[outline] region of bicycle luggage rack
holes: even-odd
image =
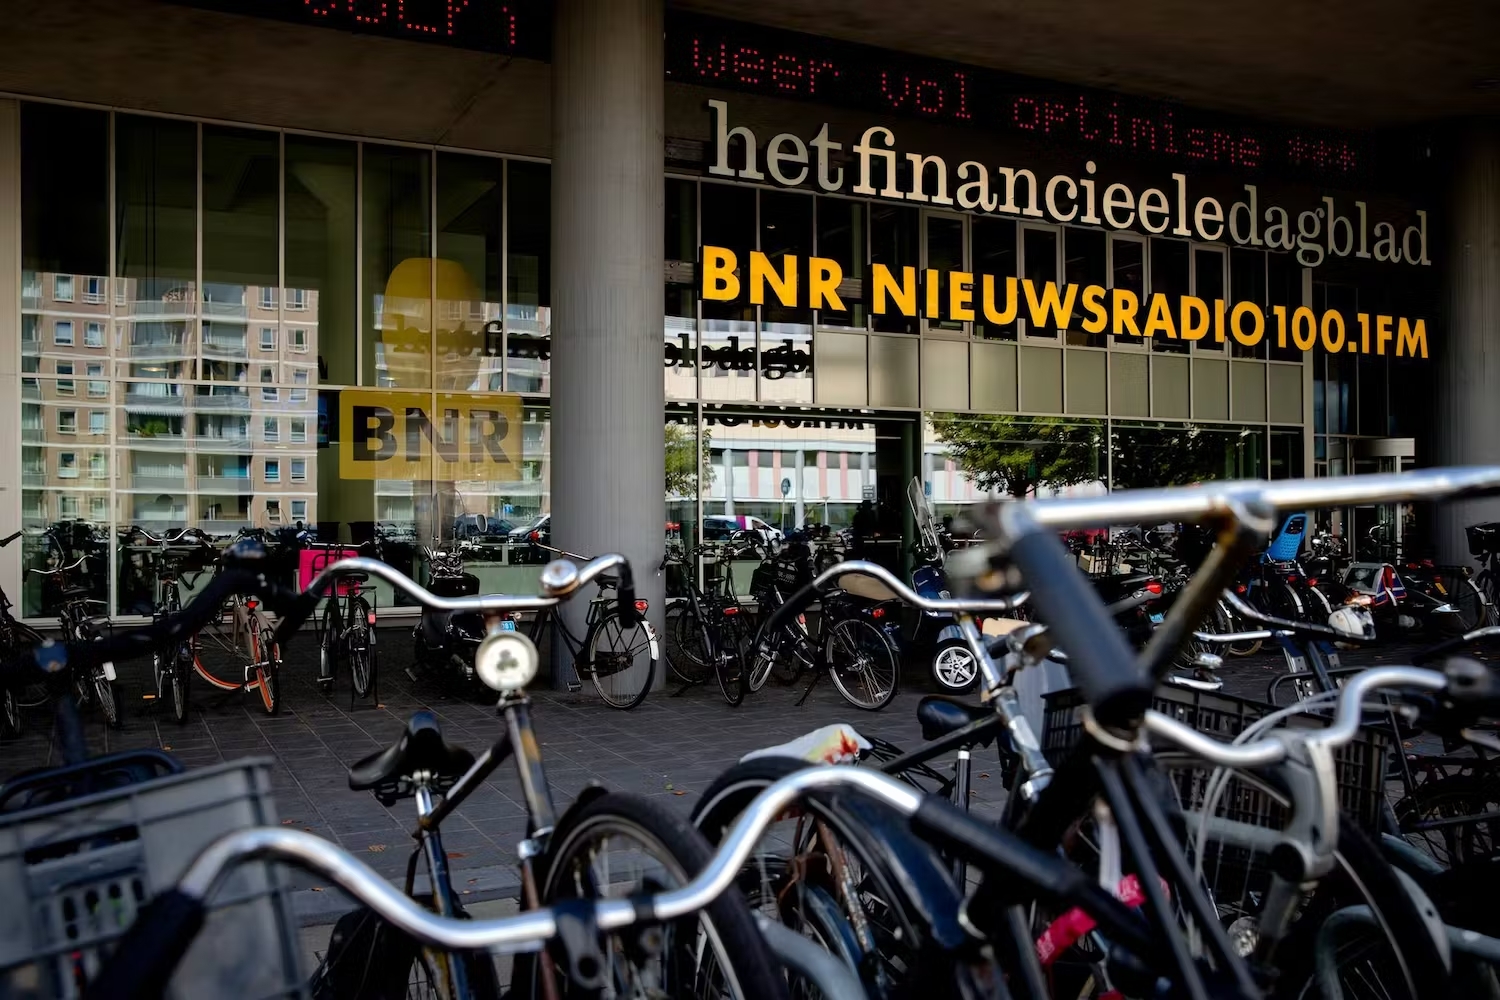
[[[174,885],[198,853],[223,834],[250,827],[280,823],[271,798],[271,761],[266,758],[246,758],[0,816],[0,920],[0,995],[78,998],[101,967],[112,942],[124,934],[143,905],[157,893]],[[258,863],[240,867],[214,896],[205,926],[179,967],[173,983],[192,984],[191,990],[171,985],[166,995],[174,1000],[257,1000],[261,998],[307,998],[306,979],[302,972],[297,922],[283,875],[271,865]]]

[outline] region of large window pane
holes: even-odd
[[[1303,352],[1296,349],[1291,336],[1290,327],[1294,310],[1303,304],[1303,269],[1292,253],[1267,253],[1267,281],[1268,289],[1267,330],[1266,339],[1272,360],[1304,361]],[[1276,324],[1272,314],[1274,309],[1278,305],[1286,308],[1288,331],[1286,347],[1277,347]]]
[[[1225,479],[1260,478],[1265,476],[1265,428],[1207,424],[1159,422],[1128,423],[1116,422],[1112,427],[1110,449],[1112,488],[1117,490],[1182,485]]]
[[[831,259],[839,263],[845,282],[841,297],[847,311],[823,310],[819,316],[819,323],[824,326],[864,328],[865,324],[865,293],[867,245],[866,206],[863,202],[819,196],[816,200],[818,236],[817,248],[818,256]]]
[[[1017,327],[1014,318],[1003,324],[993,324],[986,319],[982,304],[983,280],[985,276],[993,277],[995,309],[1003,313],[1006,309],[1006,279],[1019,277],[1016,225],[1013,220],[976,217],[971,222],[972,257],[973,269],[976,276],[976,319],[974,328],[977,335],[988,339],[1015,340]]]
[[[812,311],[808,308],[783,306],[768,286],[765,305],[761,308],[760,361],[762,369],[761,398],[766,401],[811,403],[812,399],[811,359],[812,355]],[[814,200],[810,195],[765,191],[760,193],[760,247],[778,273],[784,274],[787,258],[796,257],[796,271],[805,276],[813,248]],[[799,300],[805,301],[806,289],[799,287]]]
[[[437,372],[439,389],[466,391],[498,390],[502,389],[503,234],[503,160],[442,154],[438,155],[438,209]]]
[[[508,168],[508,203],[509,219],[507,321],[508,341],[508,383],[511,391],[532,392],[549,392],[550,354],[550,168],[543,164],[511,162]]]
[[[121,354],[132,362],[127,373],[134,377],[180,379],[195,377],[196,344],[193,335],[197,298],[195,287],[197,267],[197,126],[181,122],[121,115],[116,117],[116,182],[117,270],[124,283],[120,316],[123,321]]]
[[[1226,324],[1234,303],[1246,302],[1254,303],[1266,313],[1266,253],[1262,250],[1234,247],[1230,254],[1230,288],[1229,305],[1226,309]],[[1264,337],[1258,346],[1246,346],[1241,344],[1226,329],[1226,342],[1230,342],[1232,356],[1238,358],[1263,358],[1267,356],[1267,342],[1274,338]]]
[[[1101,230],[1074,228],[1065,228],[1063,232],[1064,242],[1064,282],[1078,286],[1080,297],[1084,287],[1091,285],[1104,287],[1108,285],[1106,234]],[[1087,333],[1080,328],[1084,316],[1079,298],[1065,341],[1071,345],[1101,347],[1106,345],[1107,332]]]
[[[668,177],[665,187],[664,254],[668,270],[664,290],[664,316],[665,396],[670,399],[694,399],[697,395],[697,298],[694,285],[695,265],[697,258],[697,183]]]
[[[1209,332],[1196,342],[1199,351],[1223,351],[1223,344],[1215,340],[1212,328],[1214,301],[1225,299],[1225,255],[1223,250],[1197,247],[1193,251],[1193,269],[1194,295],[1206,303]],[[1181,313],[1178,309],[1177,321],[1181,322]],[[1227,333],[1226,338],[1232,339]]]
[[[933,215],[928,215],[925,220],[926,257],[925,268],[937,270],[940,275],[955,271],[965,271],[965,221],[961,218]],[[927,320],[928,329],[961,332],[964,328],[962,322],[949,319]],[[947,311],[947,300],[940,293],[940,309]]]
[[[756,399],[756,308],[748,304],[748,294],[743,294],[734,302],[702,301],[700,391],[704,399],[744,401]],[[742,283],[748,276],[748,253],[757,246],[756,189],[719,184],[703,183],[700,187],[702,245],[727,248],[735,254]]]
[[[1177,325],[1176,306],[1181,297],[1190,293],[1189,270],[1189,245],[1182,241],[1154,238],[1150,242],[1150,255],[1151,293],[1153,300],[1157,294],[1165,296],[1174,331]],[[1170,338],[1158,331],[1151,339],[1151,349],[1158,352],[1185,353],[1190,349],[1186,341]],[[1150,303],[1143,301],[1138,320],[1144,333]]]
[[[1057,231],[1023,227],[1022,240],[1024,278],[1032,284],[1039,302],[1044,294],[1044,286],[1058,282],[1059,274],[1058,256],[1059,248],[1059,235]],[[1032,322],[1029,308],[1019,310],[1027,318],[1025,328],[1028,337],[1056,338],[1058,332],[1052,313],[1046,313],[1046,322],[1039,324]],[[1020,297],[1024,301],[1028,301],[1023,292]]]
[[[1047,417],[934,413],[929,416],[942,461],[953,474],[943,492],[934,485],[934,497],[944,497],[951,503],[987,497],[1013,497],[1092,494],[1103,491],[1105,472],[1103,421]]]
[[[430,233],[430,154],[425,151],[366,145],[363,152],[364,384],[422,389],[431,386],[432,326],[431,322],[432,268]]]
[[[287,135],[285,139],[285,210],[286,326],[281,335],[289,357],[310,358],[316,365],[320,380],[346,386],[358,383],[356,328],[357,204],[356,147],[354,143]]]
[[[871,262],[885,265],[898,283],[902,282],[905,267],[919,268],[920,212],[915,209],[873,203],[870,207],[871,251]],[[909,333],[917,333],[919,319],[905,316],[888,300],[886,315],[874,317],[874,328],[879,331]]]

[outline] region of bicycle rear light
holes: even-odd
[[[637,613],[643,614],[648,610],[649,602],[643,599],[639,599],[634,602],[634,606]]]

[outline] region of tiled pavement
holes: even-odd
[[[449,692],[431,680],[411,681],[404,672],[410,661],[409,627],[396,621],[380,629],[380,704],[350,703],[346,676],[332,697],[324,697],[315,686],[316,648],[309,633],[289,647],[283,675],[283,710],[268,717],[252,695],[218,693],[200,681],[193,689],[193,713],[187,724],[176,725],[166,708],[143,701],[148,667],[137,663],[122,667],[126,721],[119,731],[107,732],[98,718],[84,719],[93,752],[148,746],[169,750],[191,767],[258,754],[273,759],[276,803],[284,823],[332,839],[393,880],[403,876],[411,842],[406,838],[414,813],[410,799],[385,809],[368,794],[347,789],[347,766],[394,741],[410,713],[425,706],[440,715],[447,739],[478,752],[503,734],[494,709]],[[801,691],[772,685],[731,709],[710,689],[698,688],[674,697],[672,688],[656,691],[630,713],[607,708],[587,689],[575,695],[538,689],[533,713],[554,798],[561,810],[590,782],[653,797],[685,813],[716,776],[750,750],[784,741],[831,722],[851,722],[863,733],[909,747],[920,742],[913,709],[926,689],[914,667],[902,692],[884,712],[870,714],[849,708],[825,681],[802,707],[792,705]],[[515,892],[514,845],[524,834],[525,816],[514,771],[502,766],[444,825],[445,843],[461,889],[478,900]],[[29,712],[25,736],[0,750],[0,777],[55,761],[46,709]],[[1266,681],[1282,668],[1280,656],[1232,662],[1225,672],[1232,691],[1263,698]],[[982,750],[975,761],[975,809],[989,813],[1004,799],[998,771]],[[310,877],[301,877],[297,896],[304,919],[317,920],[341,909],[335,893],[320,894]],[[1362,653],[1360,660],[1398,661],[1398,652]]]

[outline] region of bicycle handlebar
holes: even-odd
[[[22,530],[18,530],[3,539],[0,539],[0,548],[6,547],[18,538],[22,536],[23,532]]]
[[[1285,729],[1251,743],[1238,745],[1220,741],[1155,710],[1148,710],[1145,717],[1145,729],[1215,766],[1246,768],[1260,767],[1281,762],[1288,756],[1288,743],[1294,741],[1334,748],[1346,745],[1356,736],[1360,725],[1365,697],[1374,690],[1385,687],[1408,687],[1442,691],[1450,686],[1450,674],[1416,667],[1396,666],[1369,669],[1353,676],[1340,691],[1332,723],[1321,730]],[[1478,699],[1493,697],[1486,691]]]
[[[1500,626],[1488,626],[1479,628],[1464,634],[1444,641],[1413,654],[1412,661],[1418,664],[1440,658],[1456,651],[1480,639],[1500,636]]]
[[[26,574],[33,574],[45,576],[54,576],[59,574],[77,569],[85,564],[87,560],[87,556],[80,556],[78,560],[71,564],[56,567],[52,569],[26,568]]]
[[[943,799],[924,795],[906,784],[872,769],[812,766],[780,780],[761,792],[747,807],[703,871],[678,889],[626,899],[578,899],[505,917],[473,920],[439,916],[411,899],[347,851],[311,834],[288,828],[254,828],[230,833],[211,844],[191,863],[175,887],[163,893],[144,908],[91,985],[89,1000],[127,1000],[158,995],[205,920],[207,900],[235,867],[251,860],[279,861],[300,867],[343,889],[392,926],[429,946],[449,951],[520,950],[555,937],[562,922],[588,914],[599,931],[619,930],[643,922],[667,922],[701,911],[733,884],[768,826],[806,794],[845,788],[876,800],[910,820],[917,833],[1031,889],[1040,898],[1084,907],[1110,939],[1146,958],[1159,950],[1133,913],[1068,862],[975,819]]]
[[[772,634],[788,624],[818,597],[825,586],[846,575],[862,575],[874,578],[891,590],[898,599],[920,610],[954,614],[999,615],[1013,610],[1026,602],[1030,596],[1025,591],[1011,598],[927,598],[919,595],[884,567],[867,561],[852,560],[838,563],[828,568],[785,600],[765,622],[763,629],[766,634]]]
[[[1222,596],[1233,610],[1240,616],[1267,626],[1274,632],[1308,636],[1316,636],[1350,644],[1363,645],[1375,642],[1376,638],[1346,632],[1332,627],[1311,622],[1293,621],[1273,616],[1251,606],[1231,590],[1225,590]]]

